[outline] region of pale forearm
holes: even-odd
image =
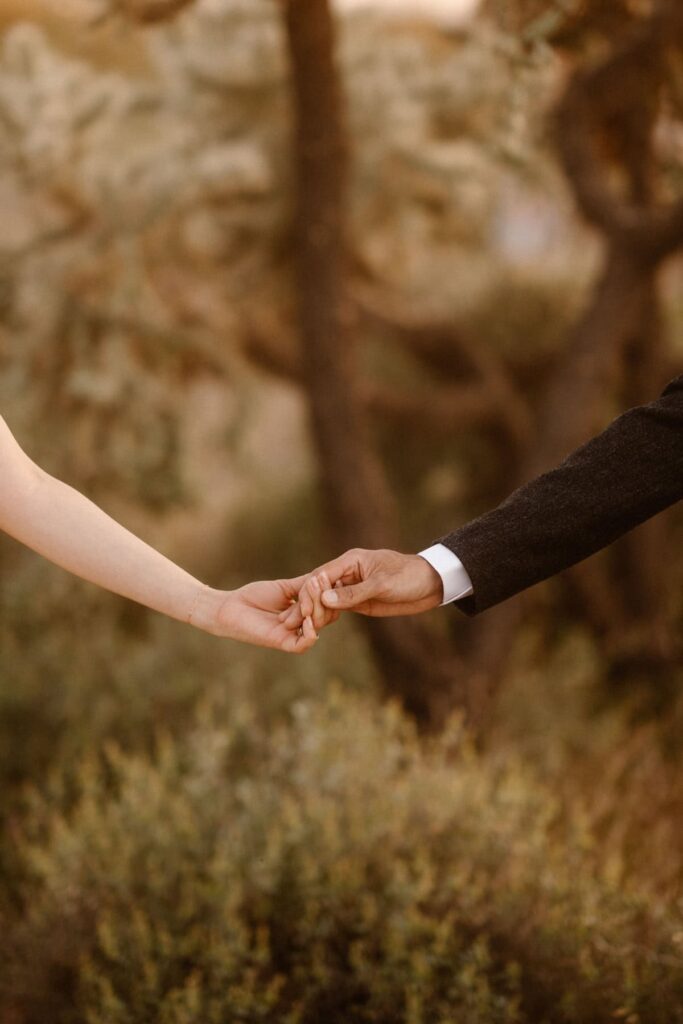
[[[296,600],[303,579],[255,582],[233,591],[220,591],[207,587],[130,532],[83,495],[41,470],[22,450],[0,416],[0,529],[61,567],[90,582],[181,621],[187,622],[217,636],[228,637],[291,653],[305,653],[318,639],[310,617],[295,635],[280,620],[279,615]]]
[[[0,502],[0,528],[62,568],[92,583],[179,620],[206,627],[206,616],[215,612],[216,594],[119,524],[83,495],[37,468],[32,466],[32,478],[17,489],[10,502]]]

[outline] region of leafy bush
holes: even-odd
[[[680,950],[680,909],[659,909],[634,889],[623,889],[617,871],[603,871],[580,810],[560,806],[550,791],[515,763],[499,763],[470,751],[456,720],[439,740],[420,741],[399,710],[335,690],[327,702],[298,701],[288,722],[266,728],[247,700],[233,707],[226,721],[206,704],[183,739],[159,733],[153,756],[125,753],[114,745],[82,762],[77,787],[58,772],[45,793],[31,795],[16,852],[24,869],[23,922],[3,931],[7,1006],[18,1020],[111,1024],[267,1021],[308,1024],[426,1022],[596,1022],[618,1019],[668,1023],[683,1019],[683,959]]]

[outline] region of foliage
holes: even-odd
[[[0,59],[0,133],[3,189],[0,199],[11,211],[2,244],[0,322],[1,401],[6,414],[54,470],[86,483],[92,492],[125,494],[161,509],[181,497],[187,425],[179,408],[187,382],[199,373],[217,374],[239,388],[245,369],[236,357],[251,323],[267,312],[279,332],[285,327],[292,302],[288,246],[290,217],[289,102],[278,6],[268,0],[200,3],[174,20],[149,29],[143,40],[129,29],[130,45],[144,46],[146,69],[119,73],[67,55],[39,27],[21,24],[5,34]],[[485,291],[492,261],[485,245],[502,214],[500,186],[511,166],[542,178],[550,172],[538,149],[540,104],[532,102],[552,81],[551,61],[519,61],[492,29],[478,28],[461,41],[432,29],[391,28],[373,17],[358,15],[345,20],[341,51],[356,142],[352,226],[358,258],[376,275],[449,316],[467,293]],[[73,442],[56,453],[46,418],[57,416],[68,426]]]
[[[678,908],[660,908],[601,864],[579,806],[564,806],[513,759],[504,764],[472,753],[456,719],[439,740],[422,745],[399,711],[336,691],[327,702],[298,701],[288,722],[264,730],[250,702],[233,705],[228,719],[204,706],[179,742],[160,731],[153,756],[126,754],[113,744],[82,762],[76,785],[56,773],[45,795],[32,794],[18,847],[27,872],[24,921],[3,937],[13,949],[11,979],[26,1020],[49,1019],[96,1022],[202,1021],[375,1022],[577,1022],[625,1019],[653,1024],[679,1021],[683,981]],[[62,998],[58,1006],[53,985],[58,976]]]

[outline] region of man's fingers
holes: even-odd
[[[377,597],[380,592],[384,577],[377,577],[372,579],[348,586],[337,587],[325,591],[322,596],[323,604],[331,610],[336,611],[351,609],[367,602]]]
[[[332,584],[340,580],[350,583],[362,580],[362,574],[360,564],[360,558],[363,553],[353,548],[340,556],[320,566],[310,574],[309,579],[313,576],[326,576]]]
[[[331,610],[327,609],[322,602],[322,593],[331,588],[331,584],[330,579],[327,573],[323,571],[317,578],[319,587],[319,598],[320,620],[314,619],[314,623],[318,630],[327,626],[334,622],[338,616],[334,614]]]
[[[360,562],[363,554],[360,550],[353,549],[323,565],[308,575],[285,581],[293,604],[279,613],[279,620],[289,630],[295,631],[301,628],[305,617],[314,617],[319,628],[337,620],[338,616],[331,617],[332,606],[322,600],[322,592],[327,589],[338,588],[345,583],[354,585],[362,580],[362,574]],[[321,582],[320,590],[316,600],[310,591],[316,578]],[[318,611],[316,615],[316,602]]]

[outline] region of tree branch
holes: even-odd
[[[388,387],[373,381],[366,381],[359,388],[361,401],[368,412],[402,428],[408,427],[433,436],[450,436],[455,429],[494,426],[501,422],[501,408],[495,397],[486,386],[480,383],[463,383],[459,385],[442,386],[423,394]],[[248,329],[245,340],[247,358],[266,371],[298,385],[304,384],[302,360],[293,346],[274,343],[273,338],[252,326]]]
[[[459,392],[471,395],[480,390],[488,396],[488,404],[497,411],[486,419],[501,423],[516,447],[521,449],[526,445],[533,428],[533,417],[528,404],[505,365],[488,347],[470,338],[452,322],[411,312],[394,297],[390,299],[376,288],[356,280],[353,291],[361,322],[370,327],[381,327],[440,375],[446,373],[456,380],[473,373],[478,385],[461,386]]]
[[[645,262],[655,264],[677,248],[683,235],[683,199],[669,208],[651,206],[647,177],[648,169],[642,160],[654,122],[660,92],[666,78],[666,55],[670,48],[680,49],[683,42],[683,23],[680,6],[664,1],[652,15],[629,32],[624,43],[599,64],[576,71],[557,110],[555,134],[559,155],[581,212],[588,221]],[[633,174],[633,165],[627,169],[633,193],[628,197],[620,197],[610,181],[606,166],[606,143],[622,150],[620,156],[628,161],[628,149],[637,151],[638,174]]]

